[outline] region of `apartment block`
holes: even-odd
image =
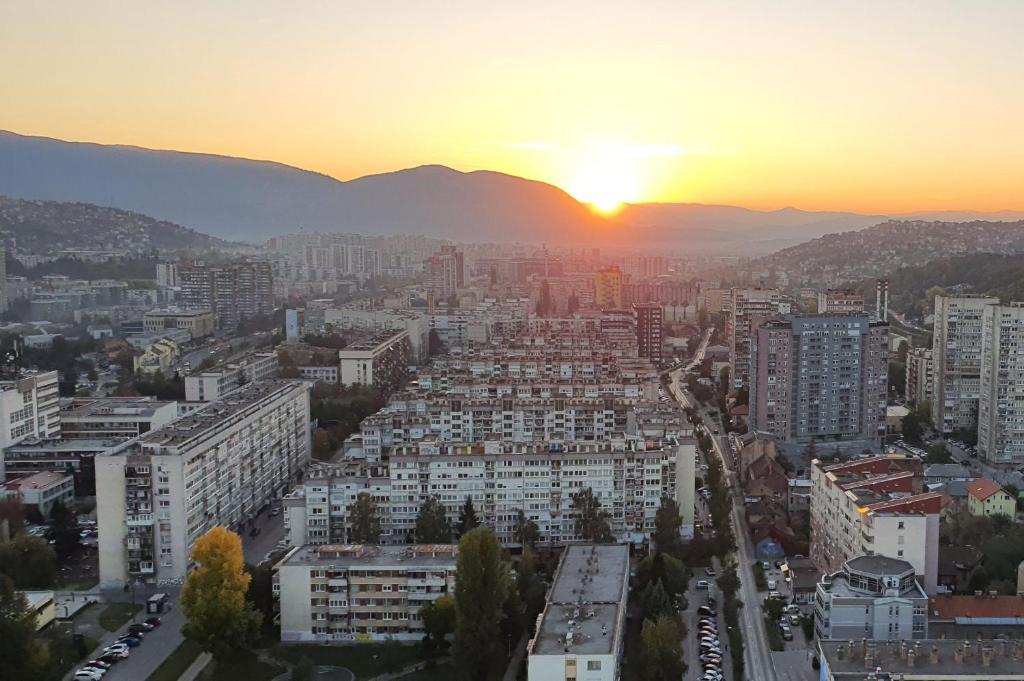
[[[15,380],[0,382],[0,449],[25,441],[30,438],[44,439],[60,437],[60,416],[58,379],[58,371],[50,371],[39,373],[27,373]]]
[[[329,307],[323,310],[323,327],[341,331],[361,331],[367,333],[374,333],[388,331],[407,331],[413,357],[418,363],[426,360],[429,355],[429,339],[430,325],[428,317],[421,312],[402,310],[367,310],[347,307],[341,308]],[[309,320],[307,305],[307,325]]]
[[[189,308],[213,311],[219,329],[235,330],[242,320],[273,313],[273,276],[270,262],[261,261],[232,263],[221,265],[196,265],[180,268],[179,275],[184,303]]]
[[[223,395],[248,382],[271,380],[276,377],[280,368],[276,352],[256,352],[245,356],[237,362],[221,368],[202,372],[185,377],[186,402],[201,402],[217,400]]]
[[[817,310],[818,314],[853,314],[862,315],[865,311],[865,305],[864,296],[858,291],[851,289],[828,289],[818,293],[818,299]]]
[[[983,348],[983,315],[985,308],[999,304],[998,299],[985,296],[935,296],[933,340],[934,395],[932,409],[933,426],[939,432],[948,434],[958,430],[974,431],[978,426],[978,416]]]
[[[440,251],[428,257],[424,264],[425,278],[425,286],[432,295],[444,298],[453,294],[465,285],[465,269],[463,252],[454,246],[441,246]]]
[[[730,293],[730,301],[729,305],[730,315],[726,330],[730,343],[730,375],[735,387],[740,387],[748,383],[750,376],[750,359],[752,334],[757,323],[763,319],[779,314],[781,298],[779,291],[772,289],[749,289],[733,288]]]
[[[595,303],[599,309],[619,309],[623,307],[623,291],[624,275],[619,267],[614,265],[597,271],[595,282]]]
[[[846,561],[859,556],[883,556],[905,560],[911,564],[926,593],[936,593],[938,577],[939,515],[942,509],[943,492],[924,492],[921,461],[906,455],[891,454],[835,464],[825,464],[816,459],[812,462],[810,516],[811,544],[809,556],[823,573],[830,574],[841,571]]]
[[[208,310],[187,310],[175,308],[152,309],[143,316],[143,324],[144,332],[148,335],[160,334],[169,329],[185,330],[193,340],[212,335],[216,328],[214,314]]]
[[[855,557],[845,562],[839,572],[824,575],[816,587],[815,604],[815,631],[818,639],[862,640],[860,639],[902,641],[928,638],[928,597],[916,579],[914,566],[904,560],[872,555]]]
[[[458,545],[368,546],[350,544],[328,545],[295,548],[274,566],[274,593],[279,605],[282,642],[356,643],[388,640],[419,641],[426,635],[420,613],[425,605],[454,592],[458,550]]]
[[[766,320],[756,324],[750,349],[750,425],[753,430],[770,433],[780,441],[802,443],[843,440],[876,440],[885,430],[888,359],[888,324],[870,319],[865,315],[808,315]]]
[[[403,382],[407,377],[412,355],[408,332],[404,331],[383,332],[354,343],[339,351],[340,371],[340,382],[347,386],[356,385],[373,386],[385,391],[392,390]]]
[[[987,305],[982,312],[982,345],[978,415],[978,454],[990,464],[1019,466],[1024,463],[1024,303],[1014,303],[1009,305]]]
[[[534,635],[527,645],[527,678],[531,681],[564,681],[571,678],[586,681],[614,681],[619,678],[619,663],[623,650],[629,587],[629,549],[623,545],[575,545],[566,549],[562,556]]]
[[[663,332],[663,310],[660,304],[644,303],[633,304],[638,352],[639,357],[650,359],[654,364],[660,364],[662,360]]]
[[[241,531],[267,503],[284,495],[304,469],[310,458],[309,385],[303,382],[267,381],[250,383],[192,413],[141,437],[132,447],[96,459],[97,516],[100,533],[99,542],[100,583],[104,586],[120,586],[133,579],[154,582],[183,579],[188,572],[190,547],[199,536],[218,524]]]
[[[907,401],[918,404],[927,401],[934,402],[934,367],[932,351],[924,348],[911,348],[907,354],[906,369],[905,397]]]
[[[65,401],[60,405],[61,435],[64,440],[90,439],[95,440],[122,440],[134,438],[165,426],[178,417],[178,403],[171,401],[160,401],[150,397],[76,397]]]

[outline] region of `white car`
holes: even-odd
[[[116,643],[110,646],[109,646],[103,650],[103,655],[113,655],[122,659],[127,658],[130,654],[130,650],[128,644]]]
[[[87,668],[89,669],[81,669],[76,672],[73,677],[73,681],[101,681],[103,674],[97,669]]]

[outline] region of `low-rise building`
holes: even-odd
[[[63,439],[28,440],[3,450],[0,469],[8,475],[29,475],[44,471],[72,475],[74,482],[74,496],[79,497],[92,497],[96,496],[95,473],[95,457],[114,453],[131,445],[131,439],[121,438],[102,439],[62,438]]]
[[[208,310],[189,310],[177,308],[168,308],[164,309],[155,309],[146,313],[143,318],[143,324],[144,332],[148,334],[160,334],[170,329],[178,329],[188,332],[190,339],[194,340],[213,334],[215,330],[215,319],[213,313]]]
[[[60,406],[61,426],[61,437],[66,440],[77,439],[130,439],[160,428],[174,420],[178,415],[178,404],[173,401],[163,401],[148,397],[78,397],[62,401]]]
[[[614,681],[619,678],[619,665],[624,641],[629,579],[629,548],[624,545],[572,545],[564,552],[534,634],[528,645],[527,677],[529,681],[564,681],[569,678],[584,681]]]
[[[928,598],[917,581],[914,567],[906,561],[877,555],[856,557],[845,562],[841,571],[823,576],[817,587],[815,602],[815,630],[819,639],[842,639],[903,640],[928,638]]]
[[[53,591],[22,591],[21,593],[26,599],[29,611],[33,613],[35,618],[35,629],[38,631],[46,627],[56,619],[55,600],[55,595]]]
[[[70,508],[74,499],[74,481],[71,475],[47,471],[32,474],[24,477],[8,480],[0,489],[0,494],[3,498],[19,500],[26,509],[38,514],[43,519],[49,518],[53,505],[59,501],[66,507]]]
[[[389,640],[420,641],[425,633],[420,612],[425,605],[454,592],[458,545],[437,545],[375,546],[349,545],[304,546],[294,549],[274,567],[274,593],[279,605],[282,642],[363,642]]]
[[[816,645],[821,670],[816,674],[821,681],[948,681],[1024,681],[1024,643],[1013,641],[934,639],[926,640],[877,642],[862,638],[855,640],[819,640]]]
[[[322,366],[317,365],[296,366],[299,373],[299,377],[306,380],[311,380],[315,382],[329,384],[333,385],[339,383],[339,366],[335,365]]]
[[[142,374],[150,374],[167,373],[181,354],[179,344],[169,338],[162,338],[145,347],[141,355],[135,357],[135,369]]]
[[[1017,500],[998,484],[987,478],[980,478],[971,482],[968,487],[968,510],[972,515],[981,516],[1004,515],[1012,519],[1016,517]]]

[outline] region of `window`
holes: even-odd
[[[587,671],[600,671],[602,663],[598,660],[592,660],[587,662]]]

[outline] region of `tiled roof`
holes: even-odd
[[[1003,490],[1000,486],[993,481],[987,478],[980,478],[970,483],[968,489],[970,496],[974,497],[979,500],[983,501]]]
[[[1016,596],[1000,596],[992,597],[986,594],[982,596],[967,595],[949,596],[937,596],[929,599],[929,620],[934,621],[954,621],[959,618],[1024,618],[1024,597]]]

